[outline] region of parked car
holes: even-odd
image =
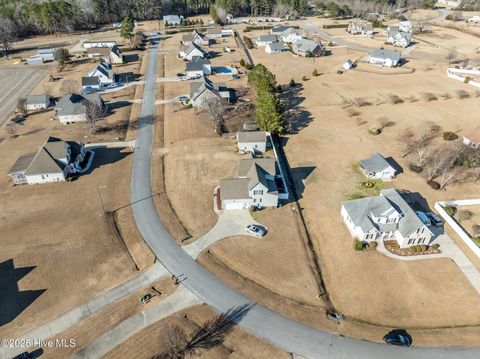
[[[386,344],[391,345],[402,346],[407,347],[411,346],[412,342],[410,335],[404,330],[393,330],[385,335],[383,339]]]
[[[431,222],[429,218],[426,214],[425,212],[419,211],[415,211],[416,214],[426,226],[431,226]]]
[[[436,226],[442,226],[443,224],[443,220],[436,214],[432,212],[426,212],[426,214],[429,218],[432,223]]]
[[[249,225],[246,227],[246,231],[251,234],[255,236],[260,238],[264,236],[267,232],[266,229],[263,228],[257,225]]]
[[[233,74],[232,77],[232,79],[239,79],[240,78],[238,74]]]
[[[24,352],[20,354],[13,358],[14,359],[31,359],[32,357],[30,353],[28,352]]]
[[[179,77],[183,77],[186,75],[183,73],[177,73],[176,76]]]

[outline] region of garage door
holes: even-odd
[[[244,203],[242,202],[226,202],[225,205],[226,209],[234,210],[235,209],[243,209],[244,207]]]

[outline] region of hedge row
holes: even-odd
[[[321,26],[325,29],[338,28],[348,28],[348,24],[331,24],[329,25],[325,25]]]

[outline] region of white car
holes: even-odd
[[[257,237],[262,238],[267,232],[267,230],[257,225],[249,225],[246,227],[246,231],[251,234]]]

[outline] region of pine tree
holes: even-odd
[[[120,36],[130,41],[132,40],[133,36],[134,24],[133,20],[129,17],[127,16],[122,20],[120,30]]]

